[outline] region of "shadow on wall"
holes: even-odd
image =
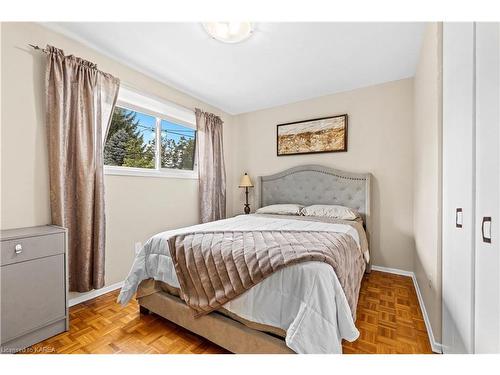
[[[369,242],[370,260],[370,264],[372,265],[387,264],[385,263],[380,263],[380,258],[383,258],[382,253],[380,250],[381,242],[380,233],[381,227],[380,200],[380,192],[378,179],[372,173],[371,180],[371,196],[370,219],[370,228],[368,228],[369,234],[368,240]]]
[[[39,142],[33,141],[37,149],[34,153],[45,159],[44,168],[37,168],[36,163],[32,163],[34,180],[35,186],[47,186],[47,191],[49,191],[48,154],[47,137],[45,114],[45,75],[46,57],[44,53],[30,49],[28,50],[22,49],[22,51],[31,54],[33,61],[33,93],[36,119],[42,119],[36,129],[35,138],[43,141]],[[44,199],[39,199],[39,196],[34,196],[34,210],[36,217],[40,217],[44,213],[49,212],[48,222],[51,222],[50,213],[50,201],[48,196]],[[37,189],[34,193],[37,194]]]
[[[415,241],[414,234],[408,229],[404,227],[403,218],[396,216],[389,216],[381,217],[382,205],[394,205],[395,203],[386,196],[384,202],[382,202],[380,191],[381,191],[378,179],[372,175],[371,186],[372,186],[371,207],[371,225],[369,242],[370,246],[371,264],[381,266],[409,271],[413,271],[411,265],[408,265],[407,258],[411,259],[412,255],[415,251]],[[396,212],[397,210],[393,208],[388,210],[386,206],[384,212]],[[394,249],[392,252],[382,251],[382,248]]]
[[[442,342],[442,306],[439,306],[443,303],[441,279],[436,282],[436,285],[434,280],[429,280],[429,278],[437,271],[426,269],[419,255],[418,251],[415,250],[414,255],[414,271],[419,287],[421,293],[425,303],[427,312],[433,332],[434,338],[437,342]]]

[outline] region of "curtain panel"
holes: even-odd
[[[200,219],[201,223],[213,221],[222,219],[226,217],[226,180],[223,147],[223,123],[219,116],[205,112],[197,108],[195,111],[197,127],[197,148],[198,162],[199,184],[199,197]]]
[[[47,46],[46,85],[46,117],[48,137],[50,193],[52,223],[68,229],[68,270],[70,291],[84,292],[104,286],[105,231],[103,164],[103,143],[117,97],[119,88],[119,80],[111,75],[98,70],[95,64],[74,56],[65,56],[63,51],[51,46]]]

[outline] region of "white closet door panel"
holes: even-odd
[[[470,23],[444,23],[443,28],[443,227],[443,251],[442,255],[443,273],[443,334],[442,341],[444,353],[471,353],[474,349],[473,315],[474,311],[473,288],[474,257],[473,253],[474,233],[474,173],[475,165],[474,134],[474,25]],[[456,226],[456,208],[462,209],[462,228]]]
[[[475,266],[475,353],[500,353],[500,249],[499,245],[500,237],[499,197],[500,191],[500,155],[499,151],[500,141],[500,117],[499,113],[500,101],[500,57],[500,31],[498,23],[476,23],[476,235]],[[486,239],[483,241],[483,220],[486,216],[491,218],[491,225],[485,222]],[[487,243],[489,235],[491,231],[491,243]]]

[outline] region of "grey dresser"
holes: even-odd
[[[67,294],[66,249],[67,235],[65,229],[57,226],[40,226],[36,227],[5,230],[0,232],[1,246],[0,276],[1,280],[1,315],[0,319],[1,353],[7,353],[16,352],[45,339],[67,330],[69,326],[67,303]]]

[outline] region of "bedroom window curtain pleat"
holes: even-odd
[[[70,291],[83,292],[104,287],[105,228],[103,164],[103,143],[117,97],[119,88],[119,79],[98,70],[96,65],[88,61],[72,56],[65,56],[63,51],[51,46],[47,46],[46,85],[46,117],[48,138],[51,218],[53,224],[68,228],[68,270]]]
[[[223,121],[217,116],[213,114],[204,112],[196,108],[197,140],[198,169],[199,177],[199,196],[200,218],[201,223],[204,223],[222,219],[226,217],[226,182],[225,167],[223,149]]]

